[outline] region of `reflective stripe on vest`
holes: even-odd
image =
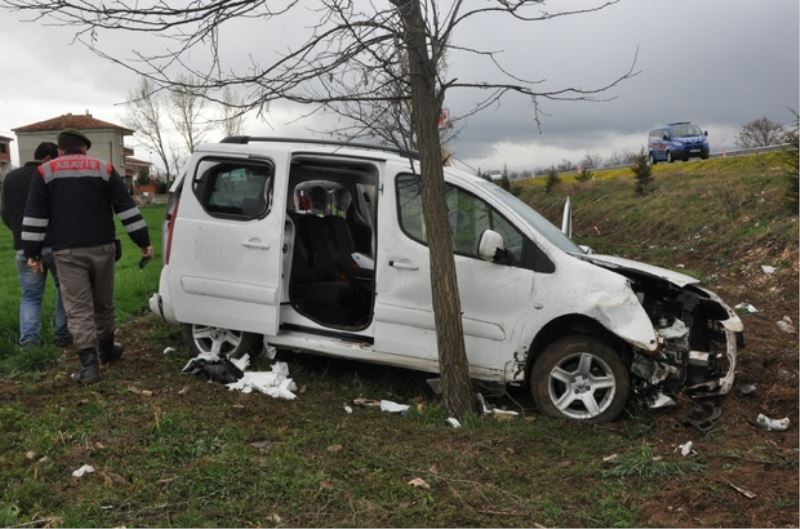
[[[45,183],[48,183],[55,179],[60,178],[95,177],[100,178],[105,181],[109,180],[111,174],[112,166],[106,162],[83,155],[67,155],[40,165],[39,170],[40,175],[44,178]]]

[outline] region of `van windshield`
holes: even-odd
[[[493,195],[511,208],[527,222],[534,229],[556,247],[566,252],[571,253],[583,254],[584,252],[555,226],[544,217],[519,199],[510,193],[493,183],[486,182],[481,184]]]
[[[686,137],[699,136],[703,135],[702,129],[696,125],[687,124],[685,125],[679,125],[672,128],[672,138],[681,138]]]

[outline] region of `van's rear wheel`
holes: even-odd
[[[183,324],[182,334],[192,356],[202,353],[208,353],[237,358],[247,354],[254,354],[260,351],[262,344],[260,335],[246,332],[209,326],[193,324]]]
[[[534,401],[542,412],[549,416],[596,423],[613,420],[623,411],[630,391],[630,380],[628,370],[617,352],[601,340],[586,336],[572,336],[555,341],[546,347],[535,361],[531,373],[529,384]]]

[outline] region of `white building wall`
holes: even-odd
[[[92,143],[88,155],[106,161],[110,161],[120,175],[124,175],[125,171],[124,144],[124,136],[117,129],[99,129],[95,130],[82,130]],[[47,131],[43,132],[27,132],[17,133],[20,164],[33,160],[36,147],[42,142],[48,141],[55,143],[59,131]]]

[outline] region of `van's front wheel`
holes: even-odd
[[[247,354],[256,354],[262,346],[261,335],[246,332],[209,326],[193,324],[183,324],[182,334],[192,356],[196,356],[202,353],[207,353],[237,358]]]
[[[533,365],[529,382],[533,398],[539,410],[550,416],[597,423],[613,420],[623,411],[630,391],[630,382],[628,370],[617,352],[601,340],[587,336],[572,336],[555,341],[544,349]]]

